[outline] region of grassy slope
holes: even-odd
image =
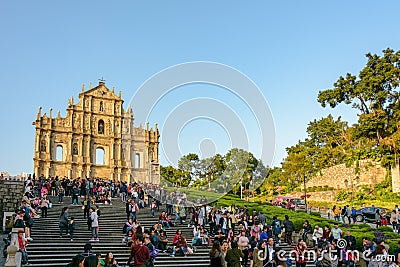
[[[252,202],[248,202],[232,195],[227,195],[212,204],[217,207],[224,206],[230,206],[233,204],[240,207],[247,205],[250,212],[253,210],[262,211],[271,223],[273,215],[276,215],[280,220],[284,220],[284,215],[288,215],[293,222],[295,227],[295,231],[299,231],[301,229],[303,222],[307,219],[313,227],[317,224],[320,226],[329,225],[330,229],[333,225],[334,221],[322,217],[316,213],[309,214],[299,211],[292,211],[285,209],[272,206],[260,201]],[[357,242],[357,246],[360,250],[363,236],[368,237],[371,241],[374,237],[374,233],[375,229],[366,224],[350,225],[341,224],[340,227],[345,231],[349,230],[356,238]],[[393,249],[397,247],[397,243],[400,239],[399,235],[393,233],[392,229],[388,227],[381,227],[380,231],[384,232],[385,236],[389,238],[387,242],[390,246],[390,252],[393,253]]]

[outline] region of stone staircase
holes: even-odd
[[[83,212],[80,205],[76,205],[66,204],[71,202],[69,198],[65,198],[64,204],[59,204],[53,199],[53,206],[48,212],[48,218],[43,218],[35,219],[32,235],[34,241],[29,243],[27,249],[29,257],[30,266],[35,267],[46,267],[48,266],[59,267],[67,265],[75,255],[83,252],[84,244],[88,242],[91,237],[91,233],[87,229],[86,220],[83,219]],[[124,266],[130,254],[130,250],[126,245],[121,242],[123,237],[122,228],[126,220],[125,205],[119,199],[115,199],[112,205],[99,205],[101,211],[101,215],[99,221],[100,227],[99,234],[100,242],[91,242],[95,253],[100,253],[104,255],[109,252],[113,253],[120,266]],[[172,259],[169,254],[160,252],[155,262],[155,266],[160,267],[171,267],[184,266],[207,267],[209,264],[209,248],[197,248],[196,252],[186,258],[178,255]],[[65,236],[60,239],[59,234],[58,219],[61,209],[65,206],[69,206],[69,216],[75,216],[76,228],[74,232],[74,241],[70,241],[69,237]],[[155,218],[151,217],[150,209],[141,209],[138,213],[138,221],[147,229],[154,225],[158,218],[159,212],[157,212]],[[190,243],[193,237],[192,228],[188,228],[186,224],[169,228],[166,230],[168,238],[171,241],[177,229],[181,229],[183,234]],[[293,249],[286,244],[281,244],[279,248],[288,251]],[[315,266],[311,261],[306,266]]]
[[[76,205],[66,204],[72,201],[68,198],[64,198],[64,204],[59,204],[53,199],[53,206],[48,212],[48,217],[36,219],[33,227],[32,236],[34,241],[30,242],[27,248],[30,266],[36,267],[55,266],[61,267],[66,265],[75,255],[83,252],[84,244],[88,242],[91,237],[91,233],[87,229],[86,220],[83,219],[83,212],[80,205]],[[119,199],[115,199],[112,205],[99,205],[101,211],[101,215],[99,221],[100,227],[99,234],[100,242],[91,242],[93,247],[93,251],[104,255],[111,251],[120,265],[124,266],[130,254],[130,250],[126,245],[121,242],[123,237],[122,228],[126,220],[125,205]],[[208,254],[209,248],[198,248],[196,252],[186,258],[178,255],[172,259],[169,254],[160,252],[155,262],[155,266],[165,267],[182,266],[188,266],[189,261],[191,266],[207,267],[209,263]],[[75,216],[76,228],[74,232],[74,241],[70,241],[69,237],[65,236],[61,239],[59,235],[58,218],[63,206],[69,206],[69,216]],[[156,223],[159,213],[158,211],[154,219],[151,215],[150,209],[141,209],[138,213],[138,220],[147,230]],[[192,228],[182,225],[176,227],[172,227],[166,230],[168,238],[171,241],[177,229],[181,229],[184,236],[190,241],[193,236]]]

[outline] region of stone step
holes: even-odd
[[[29,243],[27,249],[29,256],[30,266],[35,267],[59,267],[64,266],[70,261],[73,256],[82,252],[84,244],[88,242],[91,237],[91,232],[87,230],[86,219],[83,218],[83,212],[80,205],[70,205],[70,198],[65,198],[65,203],[57,204],[55,198],[51,197],[53,204],[53,208],[49,209],[47,218],[36,218],[32,232],[33,241]],[[123,237],[122,228],[126,221],[125,204],[121,202],[119,198],[113,199],[113,205],[98,205],[102,213],[99,219],[100,229],[99,234],[100,242],[92,242],[94,252],[98,252],[104,255],[108,252],[112,252],[121,266],[123,267],[130,254],[130,248],[121,242]],[[208,258],[210,247],[198,247],[195,253],[186,257],[179,255],[173,258],[168,254],[160,252],[155,262],[155,267],[176,267],[183,266],[206,267],[210,264]],[[61,239],[59,235],[58,218],[63,207],[69,206],[69,216],[75,216],[76,228],[74,232],[74,240],[70,241],[69,237],[65,235]],[[146,208],[140,210],[137,215],[139,223],[147,229],[156,223],[161,212],[156,212],[155,218],[151,216],[150,209]],[[183,234],[187,239],[190,245],[193,235],[193,228],[188,228],[186,224],[174,226],[165,230],[170,241],[171,241],[177,229],[182,230]],[[286,251],[290,251],[293,247],[286,244],[281,244],[280,248]],[[313,263],[307,263],[307,266],[313,266]],[[84,199],[79,198],[79,203]],[[165,207],[159,207],[161,211]],[[175,216],[171,216],[172,222]],[[187,218],[192,217],[189,214]]]

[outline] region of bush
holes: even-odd
[[[317,212],[310,212],[310,215],[313,216],[317,217],[321,217],[321,214]]]
[[[387,226],[381,226],[380,228],[379,226],[379,231],[382,232],[386,233],[384,234],[389,233],[393,233],[393,229],[391,227]]]

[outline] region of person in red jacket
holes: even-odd
[[[28,255],[26,250],[27,240],[23,237],[24,231],[22,230],[18,230],[18,252],[21,252],[22,256],[22,258],[21,263],[27,265],[28,263]]]
[[[146,266],[146,262],[150,260],[150,252],[148,248],[148,247],[143,244],[144,239],[142,235],[138,235],[136,241],[131,247],[131,253],[129,258],[126,264],[129,266],[130,262],[134,259],[134,267],[144,267]]]
[[[307,260],[306,255],[307,247],[304,240],[300,238],[298,241],[298,244],[294,249],[296,253],[296,267],[305,267],[306,265]]]

